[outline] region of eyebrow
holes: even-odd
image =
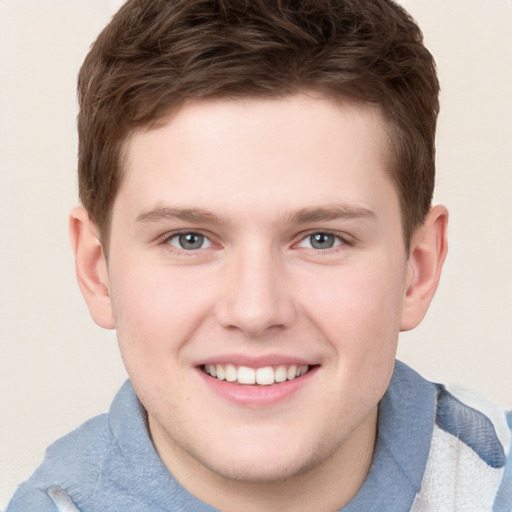
[[[376,214],[372,210],[358,205],[348,204],[337,204],[322,207],[304,208],[298,210],[290,215],[287,219],[289,222],[298,224],[305,223],[318,222],[342,219],[376,219]]]
[[[375,219],[376,215],[373,211],[362,206],[350,204],[337,204],[317,207],[302,208],[292,212],[284,217],[284,223],[298,224],[302,224],[343,219]],[[159,207],[141,212],[136,218],[136,222],[149,223],[170,220],[179,220],[195,224],[206,224],[218,225],[223,223],[222,219],[213,213],[200,208],[187,208]]]
[[[208,211],[198,208],[183,208],[161,207],[141,212],[136,218],[136,222],[156,222],[170,220],[181,220],[187,222],[201,224],[199,223],[217,224],[221,224],[221,219],[216,215]]]

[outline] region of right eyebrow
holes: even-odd
[[[187,222],[201,224],[201,223],[216,224],[221,224],[222,222],[220,218],[209,211],[197,208],[183,208],[162,207],[158,208],[154,208],[142,211],[136,218],[136,222],[148,223],[155,222],[159,222],[169,220],[181,220]]]

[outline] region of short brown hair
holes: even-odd
[[[107,243],[112,208],[122,177],[123,144],[134,131],[153,127],[186,101],[211,97],[277,97],[309,90],[318,91],[334,99],[346,97],[378,104],[387,123],[391,149],[391,173],[400,197],[404,236],[407,247],[416,228],[421,225],[431,206],[435,171],[435,133],[438,110],[439,86],[433,57],[425,47],[420,29],[407,12],[391,0],[128,0],[98,37],[81,68],[78,83],[80,110],[78,119],[79,141],[79,160],[78,167],[80,199],[101,232],[103,244]]]

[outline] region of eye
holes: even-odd
[[[193,232],[182,232],[174,235],[168,238],[167,243],[172,246],[182,250],[189,251],[193,251],[203,249],[210,247],[212,244],[210,240],[202,234]]]
[[[322,250],[331,249],[338,246],[344,244],[344,241],[338,236],[331,233],[323,232],[316,232],[309,235],[302,239],[298,245],[300,247],[311,248],[317,250]]]

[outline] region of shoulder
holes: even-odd
[[[504,466],[509,452],[511,440],[510,414],[504,409],[490,402],[483,397],[471,390],[463,387],[438,385],[438,402],[436,418],[436,424],[441,430],[454,437],[467,446],[484,462],[490,467],[499,468]]]
[[[69,512],[78,510],[82,512],[124,512],[131,509],[141,512],[200,510],[213,510],[187,492],[175,481],[158,456],[152,444],[147,427],[147,415],[128,380],[116,395],[108,413],[94,418],[49,447],[43,462],[28,481],[20,486],[10,503],[7,512],[25,512],[29,511],[46,512]]]
[[[112,448],[112,435],[109,428],[108,414],[102,414],[91,419],[70,433],[55,442],[47,448],[43,462],[28,480],[19,486],[9,505],[7,512],[13,512],[35,510],[39,512],[56,510],[54,502],[48,495],[48,490],[58,485],[64,489],[73,487],[73,495],[82,494],[89,495],[94,492],[94,487],[100,473],[103,462]]]
[[[88,506],[94,503],[100,485],[116,467],[123,464],[123,453],[119,446],[120,428],[126,430],[120,434],[128,437],[134,429],[134,422],[144,423],[140,406],[129,380],[120,389],[113,401],[108,414],[102,414],[89,420],[48,447],[43,461],[28,480],[20,485],[9,504],[7,512],[22,512],[36,510],[40,512],[57,510],[54,499],[49,496],[50,489],[64,489],[74,501]]]
[[[415,501],[414,512],[436,510],[443,504],[438,500],[456,503],[454,510],[471,510],[486,511],[497,510],[505,512],[512,511],[512,475],[511,446],[512,414],[504,409],[491,403],[476,393],[463,387],[437,385],[437,402],[435,422],[427,465],[425,469],[420,492]]]

